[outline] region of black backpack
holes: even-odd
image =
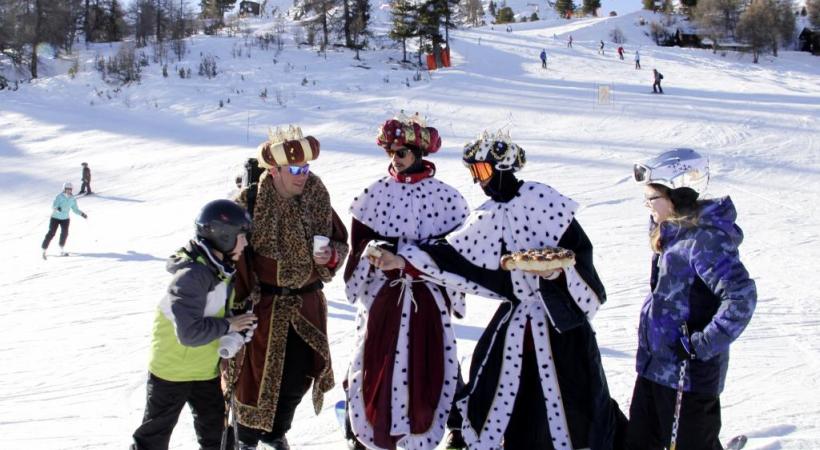
[[[247,198],[248,212],[253,217],[258,188],[258,183],[261,176],[264,171],[264,168],[260,168],[256,158],[249,158],[245,163],[245,176],[247,191]]]

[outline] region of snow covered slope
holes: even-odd
[[[510,34],[501,27],[456,31],[452,37],[454,67],[413,78],[414,72],[397,63],[400,49],[363,52],[359,62],[348,52],[330,50],[326,56],[288,44],[282,52],[245,47],[245,37],[194,37],[184,61],[170,64],[167,79],[156,64],[146,67],[142,84],[115,89],[102,83],[92,64],[95,53],[116,51],[106,45],[84,51],[76,79],[63,75],[39,79],[15,92],[0,91],[0,240],[4,248],[0,294],[5,306],[0,354],[0,449],[124,449],[142,416],[150,328],[155,308],[168,282],[163,260],[192,234],[192,219],[205,201],[227,195],[243,159],[252,154],[270,125],[297,123],[322,142],[322,157],[312,166],[329,187],[336,210],[348,221],[347,206],[363,187],[385,173],[388,161],[374,142],[378,125],[400,110],[424,113],[443,136],[443,150],[433,156],[440,178],[460,189],[474,207],[484,199],[460,162],[461,145],[484,129],[508,129],[530,160],[521,177],[548,183],[583,204],[579,219],[595,245],[597,265],[610,297],[594,321],[612,393],[626,410],[633,386],[638,310],[647,289],[649,254],[642,191],[630,181],[631,162],[672,146],[688,146],[708,152],[713,166],[712,196],[732,194],[746,238],[740,253],[758,283],[759,303],[753,322],[735,345],[723,400],[723,439],[747,432],[750,449],[815,449],[820,447],[820,286],[815,267],[820,258],[820,64],[807,53],[785,52],[752,65],[748,56],[652,46],[635,24],[638,14],[610,18],[516,24]],[[64,180],[78,181],[83,160],[91,166],[98,195],[78,199],[89,220],[73,217],[68,247],[73,256],[42,261],[38,249],[47,225],[51,201]],[[324,411],[316,418],[306,400],[288,437],[295,449],[344,449],[331,405],[343,395],[338,387],[328,395]],[[329,301],[329,332],[337,381],[343,379],[353,340],[355,309],[346,302],[341,281],[336,279],[325,291]],[[459,352],[465,363],[496,304],[471,297],[466,320],[458,322]],[[596,55],[597,41],[605,38],[616,23],[627,37],[627,61],[620,61],[608,47],[606,55]],[[190,417],[185,413],[171,441],[174,449],[196,449]],[[220,73],[212,80],[196,75],[201,55],[214,55]],[[650,94],[652,67],[664,73],[665,96]],[[598,87],[609,87],[611,104],[596,103]],[[644,70],[633,69],[632,52],[640,45]],[[537,55],[543,47],[549,54],[549,70],[541,70]],[[180,79],[175,68],[192,68],[193,78]],[[575,37],[574,49],[565,47],[568,33]]]

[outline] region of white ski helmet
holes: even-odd
[[[67,182],[63,183],[63,190],[73,190],[73,186],[71,182]]]
[[[689,188],[699,194],[703,194],[707,188],[710,176],[708,158],[689,148],[674,148],[663,153],[658,156],[633,164],[633,177],[636,182],[642,184],[660,184],[670,189]]]

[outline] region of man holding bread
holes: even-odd
[[[458,382],[458,362],[455,337],[450,322],[450,314],[463,315],[463,294],[450,293],[429,282],[424,282],[401,270],[378,270],[369,263],[384,250],[396,251],[421,240],[440,237],[460,226],[470,211],[467,203],[457,190],[435,178],[436,165],[422,158],[439,150],[441,141],[436,128],[428,127],[418,115],[409,118],[402,115],[383,123],[376,141],[390,159],[388,174],[368,186],[352,203],[351,250],[345,271],[346,291],[349,301],[360,304],[357,320],[357,346],[346,380],[351,448],[388,449],[402,448],[435,449],[442,439]]]
[[[457,397],[457,406],[463,417],[462,431],[470,449],[613,449],[616,426],[626,421],[610,397],[595,336],[589,322],[607,297],[593,265],[592,245],[574,216],[579,204],[543,183],[519,181],[514,174],[526,163],[524,150],[512,142],[508,133],[485,134],[464,147],[463,162],[489,199],[474,211],[461,227],[440,240],[399,249],[397,256],[385,251],[373,264],[383,270],[402,268],[409,273],[418,273],[448,288],[503,301],[476,345],[471,364],[469,382]]]
[[[311,172],[310,162],[319,156],[319,141],[311,136],[303,136],[299,128],[291,127],[286,130],[277,129],[258,148],[258,164],[265,169],[253,193],[246,189],[241,192],[238,202],[248,208],[250,195],[255,194],[252,209],[254,228],[250,238],[251,250],[239,261],[236,286],[238,303],[253,304],[253,312],[260,320],[252,339],[231,362],[226,374],[226,384],[233,387],[233,407],[238,426],[239,450],[255,450],[260,441],[278,450],[290,449],[285,434],[290,429],[296,407],[312,384],[312,400],[316,415],[321,411],[324,394],[334,386],[327,334],[327,305],[322,291],[323,283],[330,282],[347,254],[347,231],[331,205],[329,193],[318,176]]]

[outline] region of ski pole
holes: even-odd
[[[669,450],[676,450],[676,445],[677,435],[680,418],[680,414],[684,390],[685,376],[688,365],[688,360],[684,359],[681,363],[677,388],[673,422],[672,426],[671,439]],[[684,339],[689,339],[687,326],[685,322],[681,327]]]

